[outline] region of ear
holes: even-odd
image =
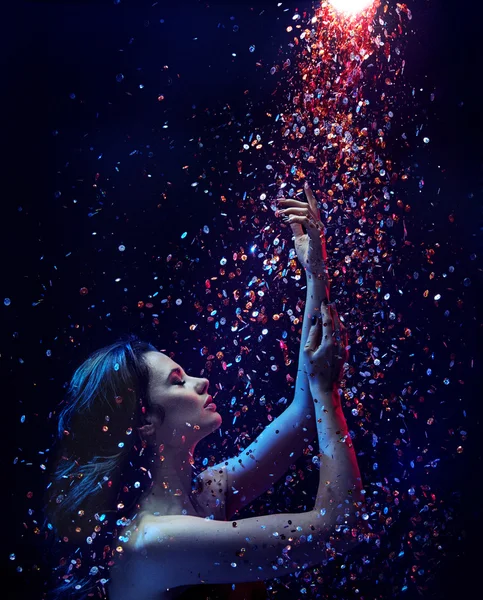
[[[146,424],[142,426],[137,428],[139,433],[141,437],[147,441],[150,439],[148,438],[153,438],[155,434],[155,427],[153,423],[146,423]]]

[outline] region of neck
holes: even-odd
[[[153,484],[140,503],[141,512],[146,512],[151,514],[168,515],[183,514],[182,510],[186,510],[188,514],[194,514],[195,510],[190,496],[192,487],[193,469],[192,465],[195,445],[188,449],[162,445],[155,450],[153,462],[150,468]]]

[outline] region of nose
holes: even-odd
[[[198,389],[202,390],[198,393],[203,394],[204,394],[208,391],[209,385],[209,380],[205,378],[203,379],[201,379],[198,385]]]

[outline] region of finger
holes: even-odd
[[[291,216],[298,216],[307,217],[308,221],[303,224],[307,227],[307,231],[312,241],[316,241],[321,244],[320,240],[323,233],[323,225],[310,211],[308,207],[304,208],[290,208],[279,211],[282,217],[287,218]],[[300,229],[298,235],[302,235],[303,233]],[[290,220],[291,224],[294,221]],[[323,249],[321,254],[324,254]]]
[[[309,218],[305,216],[302,216],[292,215],[288,217],[288,221],[290,224],[295,223],[297,223],[304,226],[308,229],[309,228],[314,228],[313,222],[311,222]]]
[[[347,329],[337,310],[337,307],[335,303],[336,302],[332,303],[331,308],[333,319],[336,326],[336,328],[340,329],[342,331],[347,331]]]
[[[305,202],[297,200],[287,199],[281,199],[278,201],[279,205],[286,207],[290,206],[292,207],[307,208],[309,205]]]
[[[314,213],[318,213],[317,201],[310,187],[307,182],[305,182],[304,187],[308,202],[311,209]]]
[[[307,339],[305,346],[305,350],[310,354],[314,353],[319,345],[320,341],[321,333],[321,320],[314,316],[312,321],[313,323],[309,331]]]
[[[304,208],[294,207],[292,207],[280,210],[279,213],[283,216],[293,215],[302,216],[310,216],[311,214],[309,208],[307,204]]]

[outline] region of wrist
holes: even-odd
[[[339,391],[340,383],[338,382],[331,383],[320,381],[315,378],[309,378],[309,385],[312,397],[315,400],[316,399],[324,403],[329,400],[337,404],[340,404],[339,395]]]
[[[311,286],[323,289],[328,287],[327,281],[327,277],[325,273],[312,273],[306,270],[306,278],[307,286]]]
[[[307,377],[309,384],[310,388],[314,390],[325,394],[330,393],[338,393],[340,386],[340,379],[330,381],[327,376],[322,373],[315,370],[311,372],[307,367],[307,365],[305,365],[304,371]]]

